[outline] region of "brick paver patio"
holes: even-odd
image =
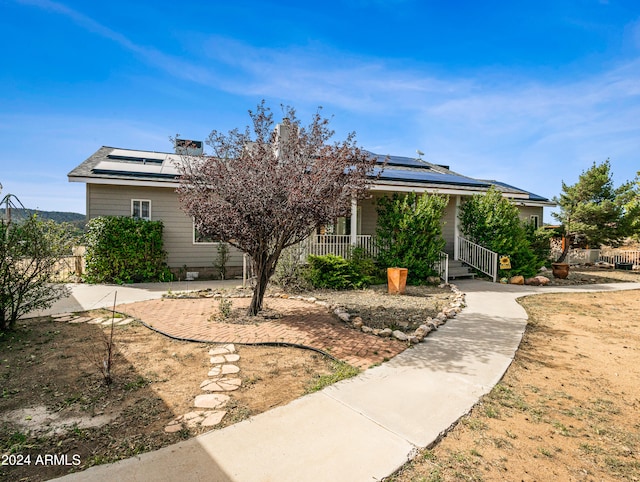
[[[346,326],[323,307],[303,301],[279,298],[265,298],[265,307],[281,314],[282,318],[251,324],[235,324],[210,321],[213,315],[219,314],[217,299],[209,298],[195,299],[161,299],[121,305],[116,309],[142,321],[154,330],[175,338],[192,341],[216,343],[258,344],[277,343],[300,346],[315,349],[362,369],[391,358],[404,350],[408,345],[395,339],[383,338],[361,332]],[[245,298],[231,298],[234,308],[248,308],[251,299]]]

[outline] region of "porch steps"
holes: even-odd
[[[471,268],[467,265],[458,260],[454,260],[449,257],[448,271],[449,279],[471,278],[473,279],[476,275]]]

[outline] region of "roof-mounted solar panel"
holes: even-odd
[[[162,164],[167,157],[167,154],[147,151],[136,151],[121,149],[113,149],[107,156],[107,158],[122,161],[133,162],[145,164]]]
[[[381,169],[377,168],[373,171],[373,176],[380,174],[380,179],[383,180],[428,183],[459,185],[482,187],[489,187],[490,184],[485,182],[474,179],[456,175],[439,173],[434,171],[427,170],[421,171],[416,171],[392,169],[385,169],[380,173]]]

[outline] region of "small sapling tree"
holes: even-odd
[[[178,190],[181,208],[194,219],[196,229],[204,235],[227,243],[249,254],[253,260],[256,272],[256,285],[248,313],[255,316],[262,308],[265,290],[283,250],[302,241],[315,229],[348,214],[352,199],[361,197],[367,189],[376,161],[356,146],[353,133],[343,141],[329,144],[334,133],[328,127],[329,121],[316,112],[308,126],[303,126],[297,118],[294,108],[284,107],[285,119],[275,130],[272,112],[262,101],[255,112],[249,111],[253,127],[247,127],[244,132],[232,130],[227,135],[214,130],[206,141],[212,150],[212,155],[184,156],[180,167],[182,176]]]
[[[60,258],[70,254],[72,241],[65,226],[51,221],[42,221],[35,214],[22,221],[0,221],[0,331],[12,329],[19,318],[33,311],[49,308],[56,300],[69,294],[69,290],[63,285],[53,284],[51,280],[56,271]]]

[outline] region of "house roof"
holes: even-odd
[[[485,191],[494,185],[507,196],[530,205],[541,205],[554,206],[555,204],[543,197],[499,181],[475,179],[450,170],[448,166],[434,164],[420,159],[398,156],[386,156],[373,153],[369,153],[381,167],[375,167],[373,175],[377,176],[372,189],[382,191],[413,190],[425,192],[437,192],[453,194],[471,194]],[[180,155],[171,153],[125,149],[103,146],[68,174],[69,181],[99,184],[114,184],[165,187],[178,186],[179,172],[176,166],[181,159]]]

